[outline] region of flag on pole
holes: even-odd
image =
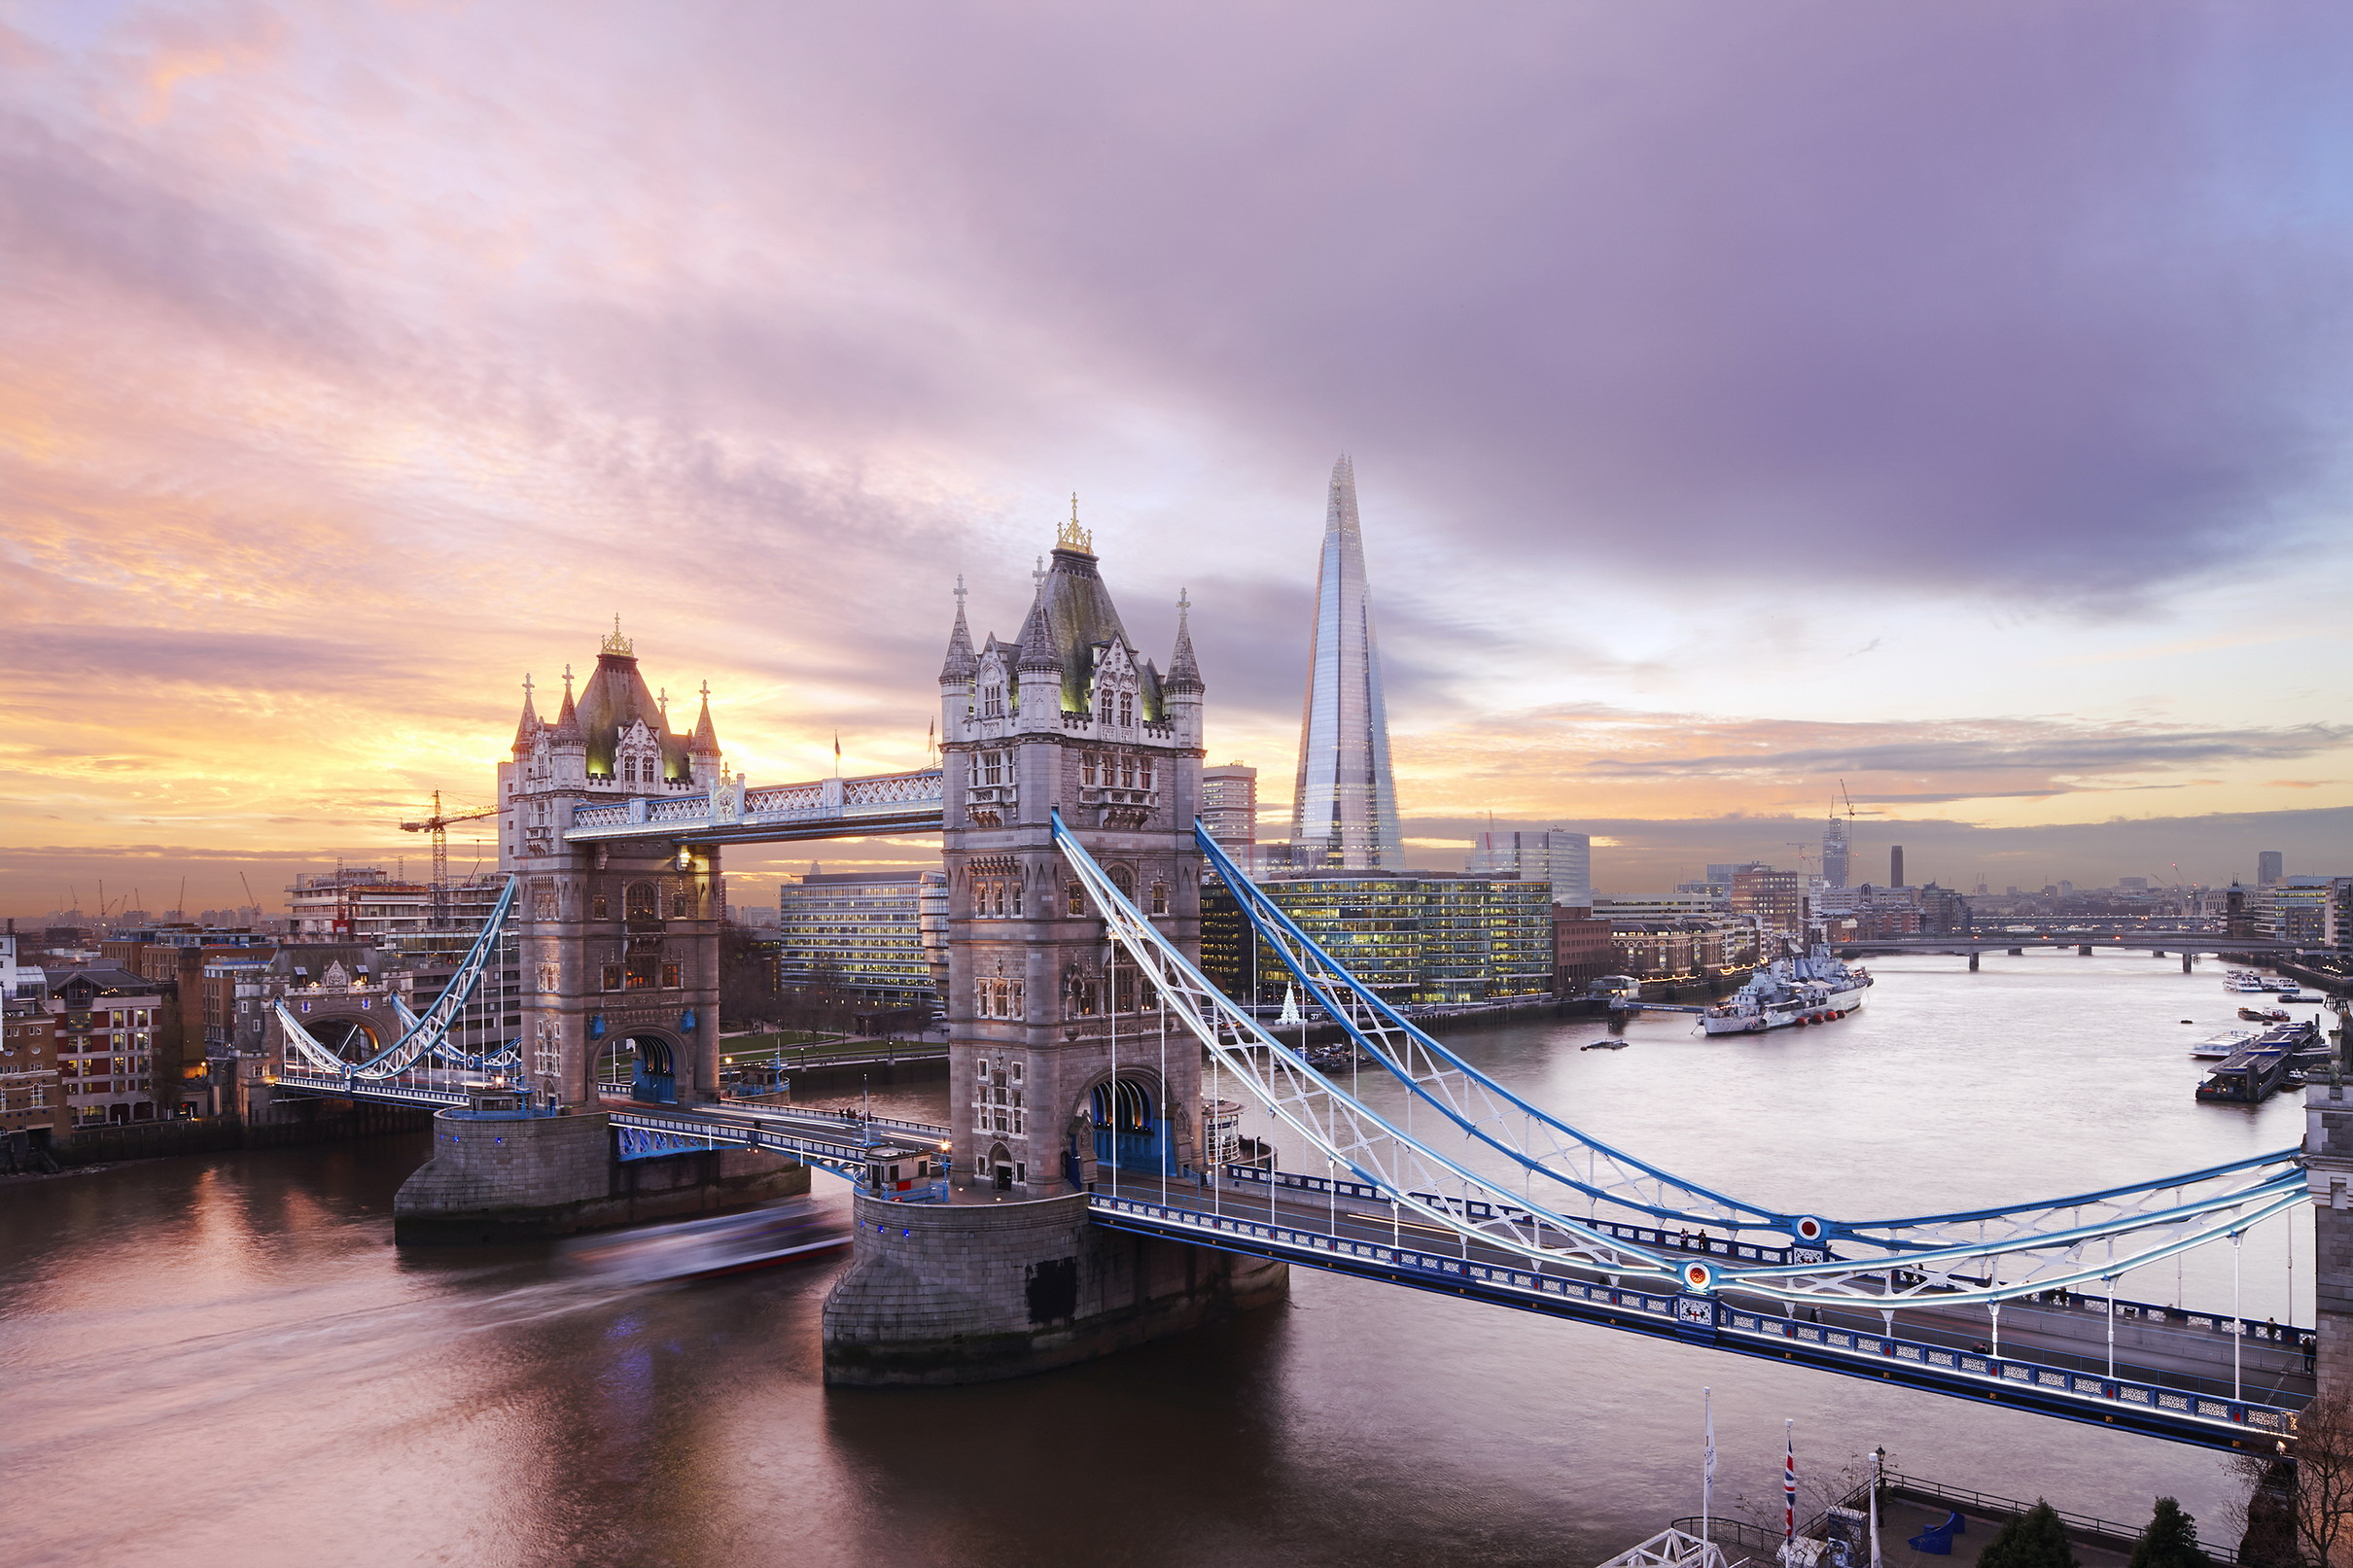
[[[1794,1454],[1794,1419],[1785,1419],[1785,1457],[1783,1485],[1785,1508],[1784,1540],[1784,1561],[1794,1550],[1797,1486]]]

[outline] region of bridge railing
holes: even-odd
[[[2134,1424],[2196,1433],[2195,1442],[2230,1444],[2250,1433],[2286,1438],[2295,1430],[2292,1407],[1962,1349],[1741,1308],[1717,1298],[1636,1288],[1558,1273],[1518,1262],[1498,1262],[1430,1251],[1389,1240],[1337,1235],[1282,1219],[1215,1212],[1116,1194],[1095,1194],[1089,1210],[1112,1223],[1218,1245],[1221,1241],[1327,1268],[1388,1271],[1402,1283],[1424,1284],[1572,1315],[1595,1315],[1662,1332],[1711,1339],[1721,1345],[1800,1352],[1816,1364],[1862,1376],[1886,1375],[1953,1391],[2025,1394],[2035,1403],[2090,1418],[2102,1411],[2125,1412]]]

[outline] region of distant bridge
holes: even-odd
[[[2072,947],[2098,950],[2145,951],[2160,954],[2245,954],[2257,956],[2294,958],[2302,951],[2298,944],[2217,932],[2153,930],[2076,932],[2044,929],[2031,932],[1973,930],[1967,933],[1863,940],[1837,944],[1842,952],[1881,953],[1960,953],[2014,949]]]

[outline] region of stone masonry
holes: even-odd
[[[2308,1189],[2315,1206],[2315,1285],[2318,1340],[2316,1370],[2321,1391],[2353,1391],[2353,1084],[2312,1083],[2305,1091],[2307,1125],[2303,1148]]]
[[[1001,1379],[1071,1364],[1284,1299],[1288,1273],[1282,1264],[1108,1231],[1090,1224],[1085,1195],[989,1204],[915,1204],[875,1200],[860,1193],[856,1203],[858,1241],[854,1263],[827,1297],[823,1327],[825,1380],[834,1385],[946,1384]]]

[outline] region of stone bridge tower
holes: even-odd
[[[659,842],[574,848],[563,838],[579,807],[718,792],[725,779],[705,692],[702,712],[690,735],[672,729],[664,701],[648,688],[617,621],[578,697],[567,668],[562,705],[552,723],[538,717],[528,683],[510,760],[498,766],[502,869],[518,878],[510,918],[514,966],[502,980],[507,1037],[520,1037],[531,1104],[504,1090],[436,1117],[434,1157],[405,1182],[395,1200],[395,1237],[404,1243],[519,1239],[709,1210],[807,1190],[808,1171],[768,1153],[722,1150],[622,1165],[594,1086],[599,1057],[625,1045],[637,1098],[685,1103],[716,1098],[720,939],[724,904],[717,849]]]
[[[1198,1166],[1199,1049],[1182,1031],[1163,1049],[1166,1021],[1131,960],[1117,953],[1051,839],[1055,808],[1116,881],[1188,955],[1198,952],[1200,856],[1191,837],[1199,797],[1203,687],[1182,622],[1166,676],[1127,637],[1085,532],[1073,520],[1064,526],[1017,641],[972,645],[960,601],[943,674],[944,856],[949,885],[948,995],[954,1167],[959,1183],[1033,1198],[1084,1190],[1099,1157],[1133,1167]]]
[[[709,1098],[718,1090],[718,951],[724,897],[717,848],[622,845],[575,848],[563,840],[577,808],[639,797],[707,794],[724,775],[704,687],[703,708],[691,735],[672,730],[664,700],[650,690],[617,619],[576,701],[568,666],[562,707],[552,723],[539,720],[528,689],[509,762],[499,765],[502,867],[519,879],[511,925],[516,934],[515,1017],[535,1096],[560,1105],[593,1107],[595,1063],[608,1047],[630,1041],[640,1098],[685,1102]]]
[[[1165,675],[1128,638],[1074,512],[1043,570],[1019,638],[973,645],[960,601],[940,682],[943,701],[953,1188],[949,1204],[904,1203],[861,1192],[854,1261],[828,1297],[824,1319],[825,1376],[832,1384],[952,1383],[1009,1376],[1071,1363],[1281,1298],[1287,1280],[1282,1265],[1101,1230],[1090,1223],[1088,1188],[1119,1170],[1169,1173],[1173,1191],[1187,1192],[1200,1163],[1201,1049],[1158,1006],[1081,892],[1051,840],[1055,808],[1121,889],[1184,951],[1197,953],[1200,858],[1191,835],[1199,799],[1203,686],[1183,620]]]

